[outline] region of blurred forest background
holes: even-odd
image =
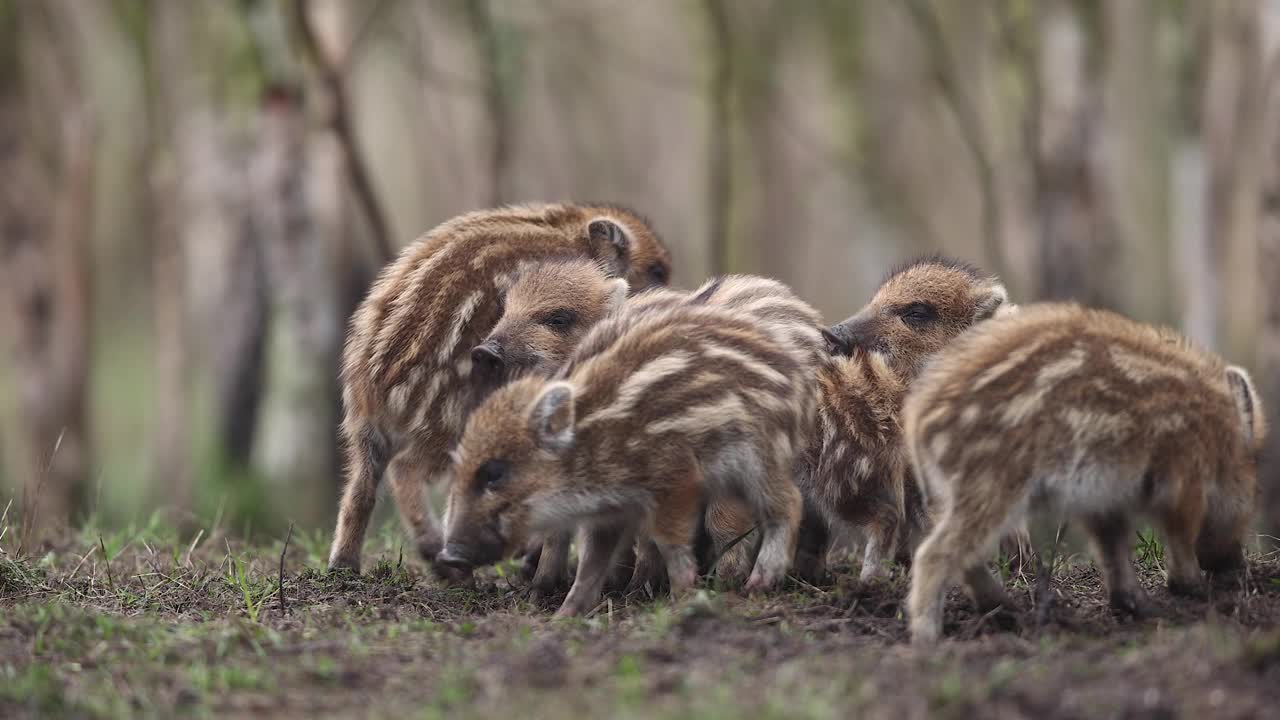
[[[346,319],[378,269],[400,247],[457,212],[509,202],[572,199],[621,201],[649,215],[674,251],[678,286],[727,270],[777,275],[837,321],[861,305],[892,262],[938,249],[1002,274],[1018,300],[1070,297],[1176,327],[1253,370],[1274,411],[1280,403],[1280,0],[400,0],[332,1],[0,0],[0,492],[35,525],[144,523],[153,516],[194,528],[209,522],[273,532],[291,520],[328,531],[339,483],[334,431],[339,410],[335,375]],[[1271,509],[1266,527],[1280,527],[1280,509]]]

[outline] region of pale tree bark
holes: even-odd
[[[183,223],[188,214],[190,195],[184,191],[183,143],[199,142],[199,133],[191,127],[192,104],[201,97],[190,85],[192,78],[187,58],[192,35],[191,19],[182,4],[162,3],[154,7],[142,57],[146,65],[149,139],[145,152],[147,230],[152,250],[153,391],[154,395],[151,470],[151,490],[176,509],[183,521],[192,508],[193,494],[190,460],[187,395],[189,351],[186,317],[188,305]]]
[[[730,241],[733,193],[732,143],[733,128],[732,93],[734,78],[734,40],[730,14],[724,0],[703,0],[703,7],[708,29],[708,51],[712,69],[708,87],[709,116],[708,121],[708,208],[710,219],[708,266],[712,275],[724,274],[730,270]]]
[[[507,58],[501,31],[490,0],[469,0],[466,4],[468,19],[480,58],[480,65],[483,69],[485,105],[490,127],[490,155],[488,205],[495,207],[512,200],[511,171],[514,140],[514,90],[511,86],[512,73]]]
[[[1261,61],[1257,0],[1243,0],[1229,3],[1211,3],[1203,7],[1205,14],[1204,81],[1201,97],[1200,126],[1207,167],[1207,222],[1204,249],[1194,254],[1204,261],[1202,267],[1188,269],[1202,275],[1195,285],[1204,296],[1187,298],[1187,302],[1205,306],[1189,312],[1208,314],[1195,318],[1197,339],[1211,347],[1225,351],[1230,356],[1242,355],[1254,328],[1253,275],[1252,271],[1256,229],[1262,122]],[[1222,283],[1225,277],[1233,278],[1229,284]]]
[[[1074,299],[1090,305],[1115,306],[1116,301],[1107,269],[1114,265],[1116,249],[1108,227],[1098,168],[1099,100],[1089,74],[1089,40],[1073,7],[1064,2],[1052,2],[1042,6],[1038,89],[1038,136],[1033,161],[1036,205],[1039,216],[1040,246],[1040,294],[1047,299]]]
[[[320,491],[336,473],[330,449],[334,444],[336,376],[343,324],[340,314],[333,249],[336,232],[318,201],[340,206],[343,200],[341,166],[336,145],[324,137],[311,140],[301,106],[294,98],[280,97],[268,102],[260,115],[258,144],[251,170],[255,223],[266,251],[273,321],[269,340],[268,398],[261,442],[255,453],[261,466],[288,504],[292,518],[305,522],[320,521],[332,507],[330,493]],[[328,183],[328,193],[318,194],[319,183]]]
[[[345,5],[329,3],[317,7],[313,14],[311,0],[294,0],[293,19],[304,48],[317,72],[326,95],[324,101],[327,106],[326,123],[336,138],[342,153],[345,174],[366,221],[379,265],[387,263],[394,257],[395,249],[388,222],[363,155],[360,151],[353,124],[350,96],[347,85],[347,65],[353,39],[343,30]],[[322,16],[329,21],[322,25],[313,15],[321,15],[320,10],[328,12]]]
[[[265,260],[258,231],[251,221],[251,196],[234,188],[224,188],[223,218],[229,225],[221,243],[214,247],[216,266],[204,265],[205,271],[213,270],[218,275],[217,294],[206,307],[209,311],[204,319],[205,350],[213,384],[215,433],[222,458],[232,469],[248,469],[259,420],[261,398],[264,392],[264,361],[267,330],[267,306]],[[228,178],[244,184],[246,174],[236,158],[235,173]]]
[[[1166,150],[1174,124],[1162,100],[1172,89],[1166,73],[1159,72],[1156,38],[1160,29],[1157,4],[1151,0],[1127,0],[1103,4],[1103,31],[1105,46],[1105,67],[1102,73],[1102,113],[1105,126],[1101,164],[1104,171],[1106,216],[1112,219],[1114,230],[1124,249],[1121,268],[1130,281],[1116,283],[1115,300],[1138,317],[1170,322],[1177,320],[1170,314],[1172,261],[1169,250],[1169,157]]]
[[[1264,490],[1265,508],[1262,531],[1274,536],[1280,534],[1280,294],[1275,286],[1280,274],[1280,0],[1266,0],[1260,7],[1259,21],[1264,87],[1263,144],[1259,210],[1257,275],[1260,291],[1256,296],[1259,307],[1260,325],[1257,337],[1256,381],[1271,422],[1271,430],[1259,478]]]
[[[752,168],[750,179],[741,184],[740,195],[753,198],[748,204],[751,220],[744,234],[745,245],[755,250],[754,257],[737,257],[737,269],[762,272],[796,285],[801,279],[796,275],[802,249],[795,200],[806,195],[795,190],[804,183],[795,165],[796,158],[786,143],[785,115],[789,109],[782,88],[785,82],[783,74],[790,59],[782,42],[792,25],[791,5],[785,1],[769,3],[752,13],[740,9],[735,16],[740,40],[751,52],[738,60],[737,105],[747,149],[743,154],[749,157]]]
[[[351,43],[343,5],[298,3],[293,19],[319,72],[321,100],[327,108],[328,131],[312,132],[299,97],[287,92],[271,94],[259,115],[256,146],[251,168],[254,225],[266,254],[271,321],[267,344],[266,395],[254,458],[271,482],[276,502],[289,508],[290,518],[314,524],[330,517],[338,488],[336,427],[340,411],[338,365],[347,317],[372,278],[364,253],[354,243],[345,208],[350,188],[366,218],[379,264],[390,259],[387,227],[352,129],[345,74]]]
[[[84,497],[89,461],[87,398],[90,350],[89,298],[90,294],[89,238],[93,208],[94,145],[92,116],[83,104],[78,69],[73,55],[43,54],[49,47],[67,43],[67,7],[46,5],[35,12],[29,5],[20,12],[18,27],[30,34],[24,39],[42,46],[32,50],[38,60],[54,64],[53,87],[43,86],[43,92],[52,92],[58,117],[49,121],[57,168],[52,177],[33,152],[33,129],[26,124],[23,109],[32,99],[16,65],[0,68],[0,175],[6,179],[0,186],[0,285],[18,386],[20,423],[24,432],[23,492],[21,506],[23,543],[69,523]]]

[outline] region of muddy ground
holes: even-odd
[[[586,620],[551,621],[555,602],[532,604],[511,566],[489,571],[471,588],[445,588],[402,553],[393,532],[369,542],[363,577],[323,574],[324,538],[294,536],[283,558],[283,595],[280,591],[282,542],[251,548],[214,532],[182,543],[153,528],[101,536],[88,529],[70,540],[18,551],[9,537],[0,556],[0,717],[276,716],[285,717],[766,717],[1227,718],[1280,717],[1280,560],[1256,557],[1247,576],[1216,579],[1209,600],[1174,599],[1160,584],[1159,550],[1145,544],[1138,563],[1150,595],[1151,616],[1137,622],[1111,614],[1098,575],[1081,556],[1064,558],[1047,592],[1021,573],[1007,581],[1021,611],[1013,616],[977,616],[958,592],[949,597],[945,644],[927,653],[908,646],[903,613],[904,577],[861,587],[852,568],[843,568],[823,588],[794,583],[778,594],[753,599],[707,587],[683,600],[614,597]]]

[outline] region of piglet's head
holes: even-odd
[[[607,315],[621,307],[627,296],[628,286],[625,280],[608,276],[596,263],[579,259],[540,263],[520,274],[504,296],[502,317],[485,340],[471,351],[473,368],[478,377],[495,385],[527,374],[550,375],[564,362],[567,356],[589,330]]]
[[[930,257],[906,264],[889,275],[868,304],[851,317],[823,331],[830,353],[837,355],[849,355],[856,351],[877,353],[885,357],[896,374],[907,380],[914,378],[929,357],[974,324],[1009,311],[1008,292],[999,281],[962,262],[938,257]]]
[[[530,520],[540,503],[549,500],[562,480],[564,461],[574,445],[574,391],[571,384],[560,381],[547,383],[531,377],[513,382],[495,392],[470,417],[454,458],[454,475],[445,516],[445,545],[436,558],[437,564],[456,572],[494,563],[524,549],[531,533]]]

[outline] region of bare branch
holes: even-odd
[[[295,24],[304,49],[329,92],[331,105],[328,124],[340,143],[349,181],[365,216],[381,263],[389,262],[394,256],[388,225],[365,162],[359,151],[352,126],[349,97],[345,77],[345,69],[339,60],[328,55],[321,47],[312,24],[309,0],[295,0],[293,8]]]
[[[972,100],[964,93],[961,82],[954,69],[957,63],[951,52],[937,12],[929,0],[907,0],[904,6],[914,23],[928,52],[931,69],[936,83],[944,97],[975,165],[981,193],[984,240],[988,258],[997,274],[1004,274],[1004,255],[1002,247],[1000,210],[993,165],[979,113]]]

